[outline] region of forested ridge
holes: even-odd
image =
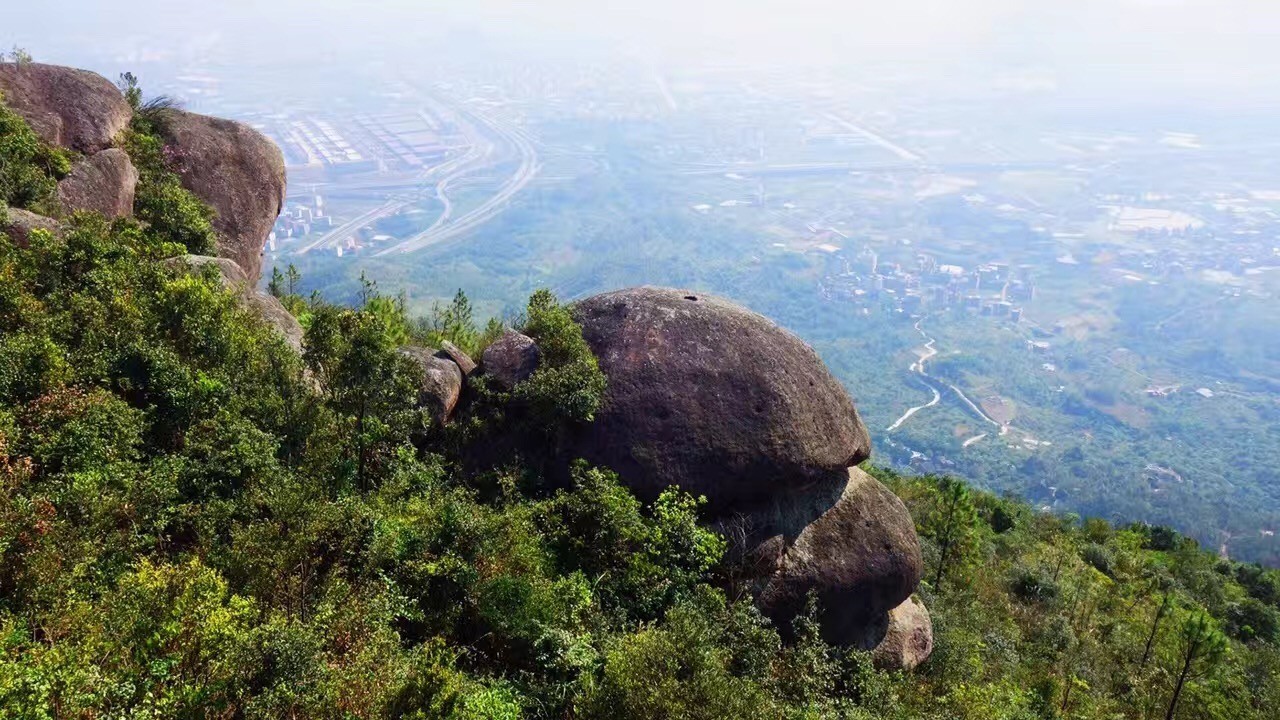
[[[606,381],[568,310],[546,291],[535,292],[522,316],[505,320],[538,342],[544,362],[512,391],[471,376],[466,410],[442,427],[417,406],[418,370],[399,347],[448,341],[475,356],[503,330],[504,321],[477,322],[463,293],[425,318],[407,318],[403,304],[369,282],[354,308],[296,295],[297,277],[280,271],[270,288],[307,329],[300,355],[239,300],[210,267],[195,270],[163,260],[211,248],[210,210],[179,186],[157,139],[164,108],[142,109],[121,143],[141,172],[134,217],[111,221],[87,212],[62,217],[59,231],[35,229],[21,242],[0,236],[0,716],[19,718],[184,717],[635,718],[1273,718],[1280,715],[1280,572],[1221,559],[1170,529],[1040,513],[1020,500],[982,493],[952,478],[903,476],[868,466],[910,508],[925,554],[923,597],[933,616],[934,654],[911,674],[877,671],[868,653],[825,644],[812,607],[788,628],[776,628],[744,597],[731,596],[729,541],[700,523],[700,500],[674,488],[643,504],[611,472],[565,458],[566,438],[597,412]],[[58,216],[53,189],[73,158],[45,143],[0,105],[0,204]]]

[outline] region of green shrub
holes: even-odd
[[[22,117],[7,107],[0,95],[0,205],[26,209],[45,215],[57,215],[55,195],[58,181],[71,171],[71,157],[66,151],[49,145],[41,140]]]
[[[216,246],[216,236],[212,223],[216,213],[211,207],[182,186],[179,176],[169,166],[165,153],[165,143],[160,135],[149,132],[151,125],[136,118],[126,137],[125,148],[139,173],[139,180],[135,193],[134,214],[159,241],[175,243],[185,248],[188,253],[204,255],[212,254]]]
[[[541,363],[531,377],[517,386],[514,397],[531,408],[532,426],[558,428],[568,424],[590,422],[599,408],[605,389],[606,379],[582,334],[581,328],[573,319],[567,307],[561,305],[548,290],[538,290],[530,298],[523,332],[536,340],[541,354]]]

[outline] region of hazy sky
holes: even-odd
[[[597,59],[604,57],[635,58],[660,64],[728,62],[780,67],[896,62],[943,66],[966,61],[1018,72],[1029,68],[1045,72],[1069,88],[1097,87],[1099,93],[1160,95],[1185,92],[1190,97],[1248,101],[1280,96],[1280,1],[1274,0],[695,0],[547,0],[519,2],[496,0],[48,0],[37,2],[0,1],[0,47],[18,43],[52,62],[91,50],[137,47],[122,40],[159,36],[215,46],[250,65],[283,59],[348,60],[354,58],[402,57],[408,48],[428,62],[435,55],[456,56],[467,48]]]

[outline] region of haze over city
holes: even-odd
[[[911,720],[1274,720],[1280,713],[1280,5],[1274,0],[544,0],[3,0],[0,7],[0,717],[438,718],[442,720],[860,719]]]

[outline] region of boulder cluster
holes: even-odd
[[[672,484],[706,500],[708,520],[731,540],[732,591],[747,592],[784,632],[813,594],[820,600],[822,633],[832,643],[871,649],[878,665],[909,670],[929,656],[933,642],[928,611],[912,597],[922,574],[921,552],[910,514],[894,494],[856,466],[871,455],[870,438],[849,395],[807,344],[767,319],[721,299],[683,290],[643,287],[596,295],[571,307],[609,383],[597,418],[571,441],[574,455],[611,469],[642,499],[651,500]],[[280,150],[255,130],[235,122],[175,111],[164,138],[183,185],[216,210],[217,257],[187,255],[166,262],[187,271],[213,266],[224,284],[301,352],[303,329],[277,299],[258,290],[262,248],[284,200],[285,172]],[[115,146],[131,119],[132,110],[116,86],[92,73],[57,66],[0,64],[0,90],[7,105],[25,118],[44,140],[75,152],[78,161],[57,189],[63,211],[90,210],[114,218],[131,216],[138,175],[127,154]],[[421,368],[418,402],[438,425],[447,424],[456,412],[471,374],[484,374],[499,389],[512,390],[536,371],[543,356],[533,338],[510,330],[485,349],[478,363],[447,342],[439,350],[407,345],[399,351]],[[4,231],[21,244],[33,229],[58,230],[58,220],[11,209]]]
[[[452,418],[461,398],[468,378],[474,375],[482,375],[490,379],[498,390],[509,391],[533,374],[540,364],[541,355],[533,339],[521,333],[509,329],[484,350],[479,363],[448,341],[443,342],[441,349],[435,350],[411,345],[400,348],[399,352],[414,361],[421,370],[417,405],[428,412],[434,424],[441,427]]]
[[[77,157],[71,171],[57,186],[57,202],[63,214],[92,210],[112,219],[132,216],[139,173],[124,150],[117,147],[134,114],[121,91],[107,79],[91,72],[56,65],[0,63],[0,92],[6,105],[23,118],[44,141],[70,151]],[[282,153],[267,137],[243,124],[174,109],[168,116],[164,127],[166,150],[184,187],[216,210],[213,225],[218,237],[217,256],[234,261],[248,286],[255,286],[260,275],[262,248],[283,205],[285,194],[285,167]],[[11,209],[5,231],[22,243],[33,228],[56,230],[58,220]]]

